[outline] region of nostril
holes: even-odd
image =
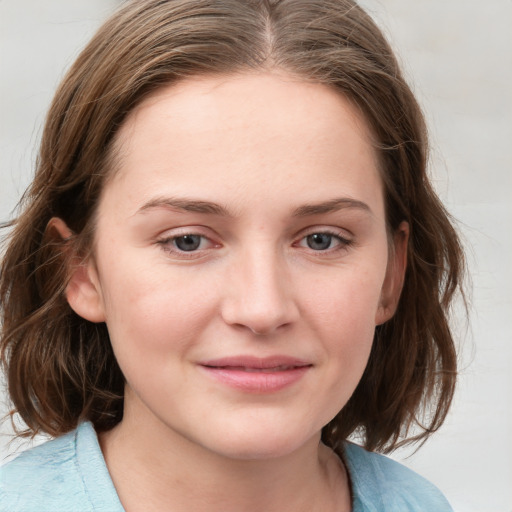
[[[284,321],[281,319],[276,319],[269,321],[269,319],[265,322],[256,322],[253,320],[247,320],[244,322],[230,322],[225,319],[226,323],[241,331],[246,331],[257,337],[263,337],[268,336],[278,331],[285,329],[293,323],[293,321]]]
[[[264,330],[251,327],[249,327],[249,328],[253,334],[254,334],[257,336],[263,336],[267,335],[269,331],[266,331]]]

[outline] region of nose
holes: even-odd
[[[280,261],[280,257],[270,251],[246,251],[237,261],[234,268],[230,269],[226,285],[222,311],[223,319],[227,324],[247,329],[258,335],[269,335],[284,327],[292,325],[299,318],[299,312],[293,292],[293,288],[285,261]]]

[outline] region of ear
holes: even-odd
[[[70,278],[66,288],[66,299],[70,306],[78,315],[87,320],[96,323],[105,321],[105,317],[102,293],[97,271],[91,257],[85,260],[77,254],[70,254],[66,259],[70,267]],[[65,241],[71,240],[73,233],[62,219],[55,217],[48,222],[47,231],[50,235]],[[64,246],[64,251],[74,251],[70,244]]]
[[[392,245],[389,251],[389,257],[386,274],[381,292],[380,302],[376,313],[375,324],[378,325],[382,324],[389,320],[395,313],[403,286],[407,264],[407,251],[409,236],[409,224],[403,220],[393,235]]]

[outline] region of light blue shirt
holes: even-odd
[[[93,426],[89,423],[82,423],[77,429],[63,436],[24,452],[14,460],[0,468],[0,512],[124,512],[109,474]],[[353,512],[454,512],[438,489],[426,480],[404,466],[384,456],[368,452],[356,445],[347,443],[345,447],[345,460],[351,479],[353,495]]]

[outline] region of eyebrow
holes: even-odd
[[[162,207],[185,212],[190,212],[215,215],[229,217],[233,216],[226,207],[216,203],[208,201],[183,198],[159,197],[150,200],[139,209],[137,213],[142,213],[149,210]]]
[[[211,214],[226,217],[236,217],[226,207],[214,202],[185,198],[157,197],[145,203],[136,213],[143,213],[149,210],[162,207],[185,212],[191,212],[205,214]],[[365,203],[356,199],[341,197],[343,198],[335,198],[327,201],[316,203],[306,204],[296,208],[293,213],[293,217],[303,217],[336,212],[343,209],[358,209],[371,214],[371,208]]]
[[[293,215],[297,217],[302,217],[335,212],[344,209],[358,209],[371,214],[372,212],[369,206],[364,202],[350,198],[342,197],[323,202],[303,205],[299,207],[294,211]]]

